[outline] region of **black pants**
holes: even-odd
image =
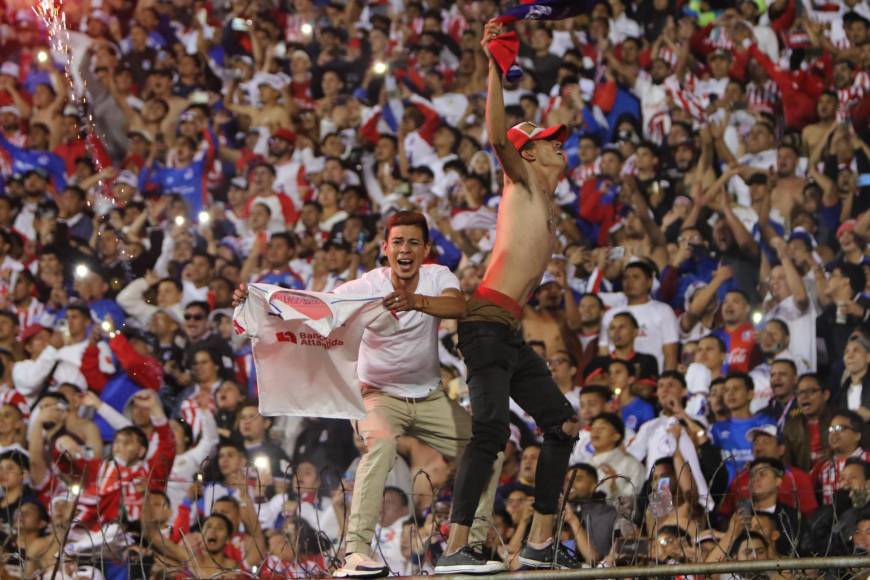
[[[459,345],[468,369],[468,384],[472,413],[472,436],[460,462],[455,483],[451,522],[471,526],[483,490],[491,473],[489,467],[508,442],[510,432],[509,413],[509,397],[532,416],[545,436],[537,466],[534,509],[543,514],[555,514],[574,439],[564,434],[561,424],[576,414],[552,378],[544,360],[527,345],[517,330],[500,323],[474,321],[459,324]]]

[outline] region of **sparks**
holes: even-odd
[[[94,141],[99,138],[96,128],[94,118],[87,101],[87,81],[82,78],[83,88],[81,96],[77,96],[76,84],[73,77],[72,52],[70,46],[70,37],[65,14],[62,9],[63,5],[62,0],[37,0],[32,9],[36,16],[40,18],[47,30],[52,54],[57,56],[63,60],[63,69],[65,79],[70,88],[71,104],[77,108],[79,118],[86,118],[86,130],[90,138],[85,139],[86,147],[95,163],[98,175],[102,174],[105,167],[96,153]],[[46,53],[37,55],[39,62],[48,62],[53,60],[51,55]],[[103,178],[99,177],[97,184],[99,189],[103,189],[104,183]]]

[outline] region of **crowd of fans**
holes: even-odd
[[[359,444],[349,421],[261,416],[250,346],[232,331],[232,289],[246,281],[324,292],[381,264],[382,220],[396,209],[422,210],[431,224],[432,260],[455,270],[469,296],[480,282],[492,244],[502,177],[485,132],[486,58],[479,45],[483,24],[511,3],[492,0],[65,0],[68,55],[52,51],[46,27],[25,2],[0,2],[0,535],[4,577],[206,577],[228,570],[268,578],[325,576],[339,563]],[[559,22],[519,22],[521,77],[505,85],[507,123],[567,124],[570,168],[556,192],[558,249],[522,320],[524,337],[539,350],[585,427],[573,453],[565,490],[561,538],[591,566],[780,558],[870,551],[870,453],[862,445],[870,417],[870,260],[870,5],[864,0],[589,0],[584,15]],[[397,575],[429,570],[444,546],[452,467],[430,447],[406,437],[388,487],[374,551]],[[540,436],[533,421],[516,408],[487,549],[513,567],[530,519]],[[454,321],[443,321],[440,356],[444,388],[461,401],[468,399]]]

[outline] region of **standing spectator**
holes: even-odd
[[[610,360],[621,360],[627,362],[633,366],[633,376],[644,381],[655,380],[659,372],[658,361],[654,355],[636,350],[637,339],[641,331],[639,322],[631,312],[620,312],[613,316],[607,328],[607,336],[612,347],[608,353]],[[604,340],[603,334],[599,340]]]
[[[620,312],[630,312],[637,322],[638,333],[637,348],[638,352],[650,354],[656,357],[659,370],[672,370],[676,369],[679,337],[676,317],[670,307],[651,298],[652,282],[655,278],[655,271],[651,265],[644,261],[635,261],[628,264],[625,268],[622,281],[624,294],[621,300],[622,304],[606,312],[602,322],[603,328],[609,328],[612,320]],[[607,356],[612,345],[607,336],[602,336],[599,342],[601,356]]]
[[[801,376],[797,382],[796,399],[800,413],[788,416],[782,431],[786,448],[785,461],[789,464],[808,472],[829,455],[828,430],[834,411],[829,403],[830,399],[830,391],[821,383],[816,375],[808,373]]]
[[[776,251],[781,263],[770,271],[770,298],[764,301],[764,322],[776,318],[784,321],[789,327],[791,339],[791,349],[796,355],[805,359],[808,363],[810,371],[815,371],[817,358],[815,324],[816,310],[807,293],[805,284],[787,253],[785,242],[780,238],[776,238],[770,242]]]
[[[847,342],[843,358],[845,369],[845,377],[837,392],[836,398],[833,402],[834,407],[840,409],[847,409],[857,412],[865,422],[870,420],[870,374],[868,370],[870,366],[870,341],[858,334]]]
[[[522,321],[523,335],[526,340],[540,340],[544,342],[548,353],[553,353],[559,350],[577,352],[577,339],[569,332],[564,309],[562,305],[563,293],[563,285],[548,271],[544,276],[541,284],[535,292],[537,307],[527,305],[523,311]]]
[[[770,382],[773,397],[766,408],[761,409],[761,413],[767,415],[781,430],[789,417],[798,413],[795,391],[798,377],[795,363],[789,359],[774,360],[771,366],[771,377]]]
[[[711,432],[714,443],[721,448],[723,461],[729,474],[729,482],[733,481],[739,471],[753,459],[751,441],[746,437],[750,430],[754,428],[772,424],[771,420],[763,415],[751,415],[750,407],[754,386],[750,377],[742,373],[730,373],[727,378],[725,384],[724,403],[729,412],[729,418],[715,423],[712,427]]]
[[[727,352],[727,358],[725,364],[725,373],[733,371],[747,373],[760,362],[760,354],[756,339],[754,327],[750,320],[751,304],[749,297],[746,293],[738,289],[726,291],[721,307],[723,323],[721,327],[712,333],[721,338],[726,346]]]

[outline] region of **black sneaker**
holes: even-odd
[[[559,543],[553,542],[543,549],[536,549],[526,544],[522,549],[520,553],[519,560],[522,565],[532,568],[539,569],[576,569],[581,568],[582,564],[573,553]]]
[[[486,559],[483,555],[476,552],[466,545],[452,555],[443,554],[439,559],[434,569],[435,574],[492,574],[504,571],[506,569],[505,565],[501,562]]]

